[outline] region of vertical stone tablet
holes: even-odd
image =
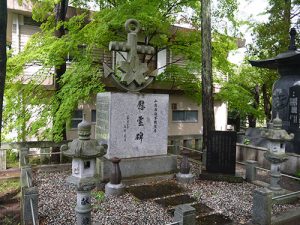
[[[116,93],[98,93],[97,98],[96,135],[96,139],[107,141],[108,147],[106,158],[110,159],[114,157],[125,158],[142,157],[146,156],[167,155],[168,116],[168,106],[169,96],[165,94],[150,94]]]

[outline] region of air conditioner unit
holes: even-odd
[[[172,110],[177,110],[177,103],[172,103],[171,108],[172,106]]]

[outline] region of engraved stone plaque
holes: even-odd
[[[112,157],[127,158],[148,156],[161,155],[167,155],[168,117],[168,106],[169,96],[165,94],[151,94],[115,93],[105,92],[107,93],[99,93],[97,96],[96,139],[101,140],[106,140],[108,147],[106,158],[112,159]]]

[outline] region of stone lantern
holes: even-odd
[[[294,138],[294,134],[289,134],[285,131],[287,130],[282,129],[282,121],[277,114],[276,118],[272,121],[273,125],[274,126],[263,131],[262,132],[262,136],[267,139],[268,139],[268,150],[264,155],[265,158],[271,163],[271,167],[270,174],[271,175],[270,184],[268,188],[274,192],[278,192],[282,190],[281,186],[279,185],[280,177],[281,179],[280,167],[282,163],[288,160],[288,158],[285,152],[285,143],[286,141],[290,141]]]
[[[78,225],[87,225],[91,224],[91,190],[95,187],[97,182],[96,173],[96,158],[103,156],[106,152],[106,148],[98,143],[95,139],[90,139],[91,129],[91,124],[84,120],[78,125],[78,132],[79,138],[74,140],[70,144],[61,146],[61,150],[65,156],[72,157],[72,175],[67,178],[67,183],[75,186],[77,194],[77,204],[75,208],[76,216],[76,220]]]

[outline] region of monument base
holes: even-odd
[[[173,155],[159,155],[155,156],[142,157],[130,158],[123,158],[120,163],[119,163],[122,175],[122,178],[136,178],[144,176],[175,173],[177,172],[177,156]],[[104,157],[97,159],[97,172],[99,175],[101,182],[108,182],[111,174],[112,162],[108,159]]]
[[[121,183],[122,184],[111,184],[110,182],[105,185],[105,195],[108,196],[122,196],[120,195],[124,194],[125,190],[125,185]]]
[[[192,174],[191,173],[187,174],[177,173],[176,175],[176,179],[179,183],[183,183],[188,184],[193,183],[195,179],[195,176]]]

